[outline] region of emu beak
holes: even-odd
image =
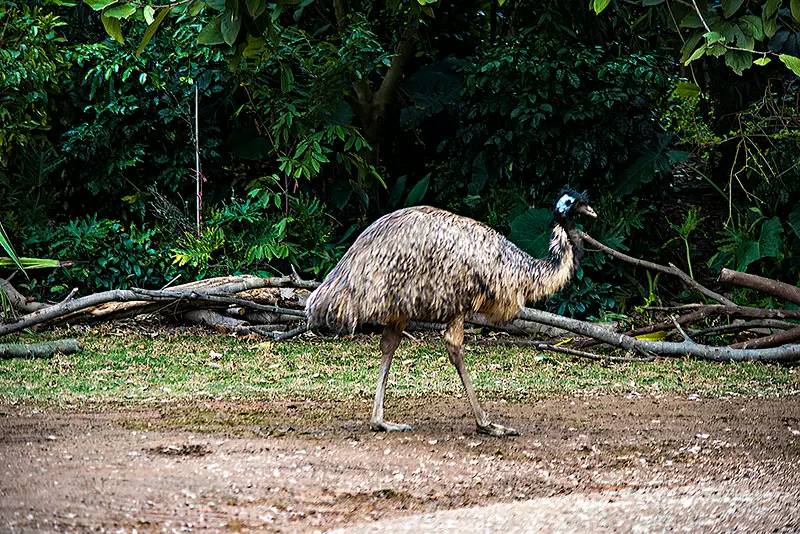
[[[578,212],[592,218],[597,218],[597,214],[593,209],[592,207],[587,204],[583,204],[578,208]]]

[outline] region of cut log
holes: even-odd
[[[52,357],[55,353],[68,354],[72,354],[82,349],[81,343],[75,339],[64,339],[54,341],[29,344],[18,343],[0,344],[0,359],[23,358],[45,358]]]

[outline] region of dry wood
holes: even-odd
[[[800,360],[800,344],[783,345],[779,347],[759,349],[738,349],[727,347],[718,347],[699,344],[687,339],[682,342],[661,342],[641,340],[605,329],[586,322],[564,317],[544,311],[527,308],[523,308],[521,318],[565,329],[575,333],[595,338],[611,345],[638,352],[642,351],[663,355],[682,356],[686,355],[698,358],[714,361],[754,361],[787,362]]]
[[[213,310],[205,309],[200,310],[190,310],[183,314],[183,318],[192,323],[210,327],[221,333],[227,333],[235,331],[238,328],[248,323],[246,321],[223,315]]]
[[[772,330],[777,329],[782,330],[786,330],[794,328],[800,325],[791,322],[772,319],[760,319],[748,321],[738,320],[732,323],[719,325],[692,331],[693,335],[698,336],[709,336],[727,334],[745,331],[746,330]]]
[[[183,285],[169,290],[158,290],[154,291],[139,289],[107,291],[55,304],[20,317],[16,321],[0,324],[0,337],[15,332],[46,322],[60,320],[65,318],[74,319],[78,317],[74,314],[91,308],[94,312],[98,306],[108,303],[136,303],[137,313],[141,313],[143,309],[154,309],[154,306],[162,306],[165,301],[171,304],[187,301],[191,302],[206,301],[224,305],[234,304],[240,306],[291,316],[304,317],[304,311],[259,304],[243,299],[234,298],[226,295],[260,287],[283,287],[293,280],[297,281],[295,277],[284,277],[273,279],[267,279],[251,276],[241,276],[206,280]],[[314,287],[317,282],[299,281],[304,287]],[[132,310],[125,310],[128,314]]]
[[[263,278],[250,275],[241,275],[237,276],[218,277],[191,282],[171,287],[169,291],[182,291],[223,295],[233,295],[245,292],[251,292],[265,288],[288,288],[295,287],[305,289],[313,289],[320,284],[315,281],[302,280],[298,277],[294,276]],[[160,305],[154,305],[151,299],[128,302],[110,302],[91,310],[86,310],[82,313],[90,313],[94,319],[104,319],[130,317],[143,313],[148,313],[160,308]]]
[[[75,339],[64,339],[47,342],[28,344],[16,343],[0,344],[0,359],[21,358],[47,358],[52,356],[56,353],[67,354],[71,354],[81,350],[82,344]]]
[[[725,314],[735,316],[754,318],[796,319],[800,319],[800,310],[772,309],[768,309],[740,306],[729,306],[702,304],[687,304],[685,305],[670,307],[657,307],[653,306],[645,308],[645,310],[669,312],[678,312],[690,310],[702,310],[706,311],[711,315]]]
[[[748,341],[729,345],[733,349],[758,349],[772,347],[776,347],[790,343],[794,343],[800,341],[800,326],[794,328]]]
[[[720,282],[730,283],[765,292],[792,302],[796,304],[800,304],[800,288],[777,280],[723,268],[719,277]]]

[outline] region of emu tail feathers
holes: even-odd
[[[357,311],[352,305],[353,299],[351,290],[346,287],[337,287],[336,279],[330,277],[310,294],[306,304],[305,310],[308,327],[313,330],[325,328],[342,333],[353,333],[359,321]]]

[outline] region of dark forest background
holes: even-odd
[[[296,271],[303,277],[321,279],[364,227],[382,214],[406,205],[431,204],[484,221],[532,254],[545,255],[554,196],[565,184],[587,190],[600,217],[584,230],[610,246],[651,261],[674,264],[709,284],[723,266],[800,285],[800,83],[799,2],[701,2],[699,15],[689,3],[657,1],[411,1],[215,0],[174,2],[171,9],[117,1],[4,0],[0,12],[0,220],[19,255],[74,261],[68,268],[31,271],[15,283],[29,295],[57,301],[78,286],[84,293],[107,288],[160,287],[170,281],[240,273],[271,275]],[[546,304],[558,313],[604,319],[629,313],[638,306],[690,297],[679,285],[590,252],[577,281]],[[733,299],[769,307],[763,297],[739,288]],[[199,226],[197,218],[197,153],[202,187]]]

